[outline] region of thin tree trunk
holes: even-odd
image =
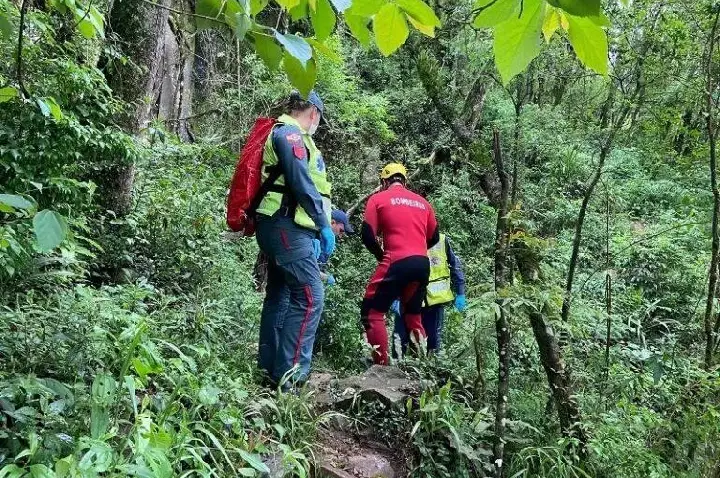
[[[499,478],[503,475],[504,453],[504,435],[508,404],[510,360],[510,327],[501,298],[496,299],[499,311],[496,320],[496,336],[498,344],[498,379],[495,424],[495,437],[494,452],[495,476]],[[507,285],[507,264],[508,212],[510,188],[509,178],[504,165],[501,153],[499,132],[495,130],[493,134],[493,155],[501,189],[497,213],[494,253],[494,279],[496,295]]]
[[[23,58],[23,46],[26,14],[29,6],[29,0],[23,0],[20,7],[20,14],[18,32],[16,68],[16,77],[21,93],[25,98],[30,96],[24,85]]]
[[[587,434],[582,422],[581,411],[573,389],[570,369],[565,365],[562,355],[562,350],[556,334],[547,317],[547,310],[544,306],[540,311],[531,311],[529,317],[535,340],[538,344],[540,360],[546,373],[550,390],[550,395],[546,405],[546,415],[552,414],[553,408],[557,409],[561,432],[564,436],[577,439],[579,443],[578,455],[584,458],[587,454]],[[511,249],[516,259],[518,267],[524,283],[536,287],[540,287],[540,259],[538,255],[534,254],[523,243],[513,243]]]
[[[563,322],[567,322],[569,319],[572,297],[572,289],[579,256],[583,228],[588,206],[594,192],[594,190],[602,175],[605,162],[611,150],[614,139],[618,131],[624,123],[628,115],[630,107],[625,105],[617,120],[611,127],[611,129],[601,148],[598,162],[596,168],[587,185],[578,215],[575,231],[565,290],[562,307],[561,316]],[[629,102],[630,103],[636,100],[640,92],[637,88]],[[613,94],[611,92],[607,101],[612,101]]]
[[[607,384],[609,378],[610,358],[610,350],[612,319],[612,278],[610,272],[610,196],[606,184],[606,272],[605,288],[606,300],[606,333],[605,356],[605,384]]]
[[[542,313],[535,312],[530,314],[530,321],[537,344],[538,343],[541,362],[545,370],[558,414],[561,430],[563,435],[576,438],[580,444],[580,456],[586,456],[587,435],[583,425],[579,405],[572,389],[570,374],[562,359],[558,341],[552,327],[544,318]]]
[[[473,343],[475,357],[475,361],[477,372],[476,378],[474,382],[474,391],[476,400],[483,402],[486,394],[486,386],[484,374],[484,364],[483,355],[484,351],[482,345],[480,334],[477,325],[474,332]]]
[[[717,330],[720,326],[720,318],[716,318],[713,327],[714,311],[714,302],[716,297],[718,278],[718,265],[720,258],[720,232],[718,228],[718,222],[720,218],[720,189],[718,189],[717,175],[715,119],[713,115],[713,91],[712,58],[715,47],[715,40],[720,12],[715,17],[709,40],[706,62],[706,87],[705,91],[706,115],[706,128],[708,136],[710,149],[709,154],[710,179],[713,196],[712,241],[709,281],[704,320],[704,325],[706,338],[705,367],[709,370],[712,366]]]
[[[565,294],[562,306],[561,317],[564,322],[567,322],[569,318],[571,302],[571,297],[575,273],[579,256],[580,247],[582,239],[582,232],[587,211],[588,206],[595,188],[601,176],[606,159],[610,149],[609,140],[601,151],[598,163],[594,172],[586,188],[578,215],[575,231],[565,290]]]

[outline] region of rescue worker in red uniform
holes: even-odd
[[[427,251],[439,241],[438,226],[433,208],[424,198],[406,188],[407,172],[403,164],[391,163],[384,167],[380,174],[383,190],[375,194],[368,200],[361,232],[364,245],[377,259],[379,263],[367,287],[361,309],[361,317],[368,341],[374,350],[373,359],[376,364],[388,365],[388,336],[385,324],[385,315],[394,301],[399,298],[405,312],[405,325],[412,339],[418,343],[426,337],[421,320],[421,310],[429,278],[430,268]],[[378,241],[378,236],[382,237],[382,247]]]

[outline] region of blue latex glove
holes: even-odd
[[[327,283],[328,287],[332,286],[336,284],[336,280],[332,274],[329,274],[327,277]]]
[[[466,311],[465,310],[467,306],[466,299],[465,295],[458,295],[455,299],[454,305],[456,309],[460,312]]]
[[[314,257],[318,260],[321,254],[321,247],[320,240],[314,238],[312,242],[313,245]]]
[[[334,252],[336,239],[334,234],[332,230],[329,226],[327,226],[320,230],[320,239],[322,247],[322,251],[329,256]]]
[[[399,316],[401,315],[400,308],[400,304],[398,300],[395,300],[391,305],[390,309],[395,315]]]

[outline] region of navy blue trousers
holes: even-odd
[[[441,344],[441,337],[445,314],[444,308],[446,304],[439,304],[437,305],[423,307],[421,311],[421,320],[427,336],[427,346],[428,352],[437,352]],[[394,328],[392,350],[393,357],[398,359],[398,351],[395,342],[397,338],[399,338],[403,356],[406,353],[410,338],[404,322],[399,315],[394,314]]]
[[[266,295],[261,316],[258,358],[258,367],[266,373],[272,382],[279,384],[285,375],[296,366],[287,383],[304,381],[309,374],[314,341],[324,302],[324,293],[318,265],[313,250],[312,241],[316,235],[314,231],[297,226],[290,217],[261,217],[258,221],[256,235],[260,249],[268,256],[268,273]]]

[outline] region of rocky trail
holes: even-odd
[[[373,366],[362,374],[339,379],[328,373],[314,374],[307,386],[311,389],[318,411],[334,411],[338,413],[319,431],[319,443],[315,458],[317,465],[315,472],[316,478],[396,478],[407,476],[408,460],[401,450],[390,449],[377,436],[372,424],[354,419],[353,412],[359,405],[385,408],[404,407],[407,399],[419,397],[424,384],[396,367]],[[270,459],[267,463],[271,470],[266,478],[278,478],[283,476],[282,466]]]

